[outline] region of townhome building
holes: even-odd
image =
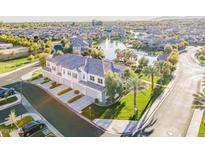
[[[101,103],[105,103],[107,98],[105,91],[106,90],[105,81],[105,77],[106,73],[110,71],[113,72],[117,73],[122,77],[124,74],[125,66],[119,65],[114,63],[114,62],[107,60],[102,60],[89,57],[85,57],[80,55],[70,54],[65,54],[62,56],[58,56],[54,58],[48,59],[46,61],[46,66],[43,70],[43,76],[46,77],[50,78],[52,80],[70,87],[76,90],[79,90],[82,94],[87,95],[96,99]]]

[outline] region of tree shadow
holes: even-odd
[[[151,128],[157,121],[157,119],[154,120],[153,118],[146,126],[142,127],[139,128],[137,132],[133,135],[131,136],[134,137],[147,137],[151,135],[154,131],[153,127],[151,130]]]

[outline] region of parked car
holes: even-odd
[[[4,98],[15,94],[15,90],[12,88],[0,88],[0,98]]]
[[[19,135],[23,137],[30,136],[36,132],[40,131],[41,130],[47,126],[42,122],[40,121],[32,121],[26,124],[26,125],[19,129]]]

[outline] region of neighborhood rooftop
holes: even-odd
[[[81,69],[87,73],[95,75],[102,77],[104,77],[105,73],[109,71],[115,72],[117,73],[121,73],[124,71],[125,67],[126,66],[118,65],[116,64],[111,61],[107,60],[102,60],[89,57],[85,57],[80,55],[70,54],[66,54],[63,56],[58,56],[54,58],[47,60],[61,66],[69,69],[72,70],[76,69],[77,70]]]

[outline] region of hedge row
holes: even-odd
[[[72,90],[73,89],[69,87],[69,88],[63,90],[57,93],[58,96],[59,94],[59,96],[64,94]]]
[[[83,95],[78,95],[72,98],[68,101],[69,104],[72,103],[77,100],[81,98]]]
[[[59,84],[55,82],[53,82],[50,87],[50,89],[53,89],[61,85],[62,84]]]

